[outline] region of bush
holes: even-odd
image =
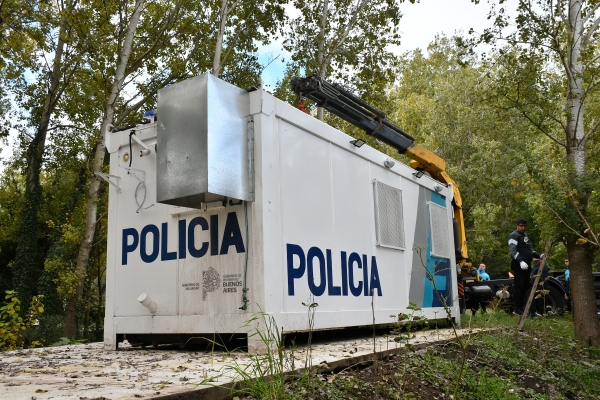
[[[13,350],[23,346],[26,341],[25,331],[31,328],[38,323],[38,316],[43,313],[44,309],[41,301],[41,297],[34,296],[29,307],[29,312],[25,320],[20,316],[21,305],[19,300],[15,291],[8,290],[6,293],[4,306],[0,307],[0,350]],[[28,346],[35,347],[42,344],[37,340],[29,341]]]
[[[23,321],[20,315],[20,302],[14,291],[6,291],[5,303],[0,309],[0,350],[13,350],[22,345],[22,331],[25,330]]]
[[[50,345],[60,340],[64,336],[65,324],[65,317],[61,315],[44,315],[39,318],[39,325],[37,328],[40,334],[41,341],[46,345]]]

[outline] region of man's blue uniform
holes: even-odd
[[[525,232],[520,232],[516,230],[509,235],[508,243],[511,256],[511,268],[514,274],[513,297],[514,310],[522,312],[525,301],[525,296],[530,284],[531,262],[533,258],[541,258],[541,255],[531,248],[530,241]],[[528,269],[522,270],[520,262],[525,262]]]

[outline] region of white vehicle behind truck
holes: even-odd
[[[268,313],[285,332],[308,330],[307,303],[317,303],[313,329],[343,328],[393,322],[396,314],[409,313],[409,303],[415,303],[429,319],[446,317],[445,307],[449,307],[452,318],[459,322],[455,237],[453,231],[453,188],[402,164],[261,90],[245,91],[207,74],[159,90],[156,118],[129,129],[107,133],[106,143],[110,156],[110,173],[102,175],[110,183],[104,348],[114,350],[125,335],[130,343],[184,343],[189,337],[218,334],[248,334],[258,327],[247,323],[255,312]],[[254,335],[247,341],[249,352],[261,348]]]

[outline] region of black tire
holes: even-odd
[[[544,302],[546,307],[546,312],[552,314],[560,314],[564,311],[565,303],[564,297],[560,291],[554,287],[550,285],[549,292],[545,296]],[[526,298],[528,298],[530,294],[531,288],[527,291]],[[538,301],[535,298],[534,301]]]
[[[559,314],[564,311],[565,304],[565,300],[561,292],[557,288],[551,287],[548,295],[546,295],[546,305],[552,305],[551,311]]]

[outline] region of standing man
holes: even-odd
[[[565,280],[565,293],[564,297],[567,305],[567,309],[571,312],[571,304],[569,296],[570,296],[570,278],[569,259],[565,257],[564,263],[565,261],[565,272],[564,276]]]
[[[524,219],[518,219],[516,230],[509,235],[508,243],[511,256],[511,268],[514,274],[513,295],[513,314],[518,315],[523,315],[523,309],[526,293],[530,285],[531,262],[533,258],[537,258],[541,259],[543,256],[533,250],[531,246],[530,241],[525,232],[527,228],[527,221]]]

